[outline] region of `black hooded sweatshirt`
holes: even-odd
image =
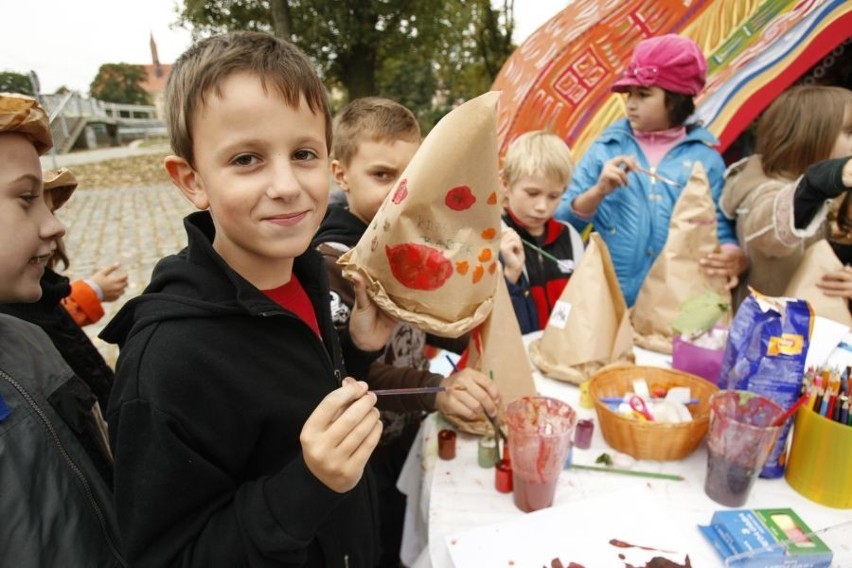
[[[344,495],[333,492],[311,474],[304,462],[299,437],[303,424],[322,399],[340,384],[343,355],[330,319],[327,282],[321,256],[311,249],[295,260],[294,270],[314,306],[323,340],[297,316],[285,310],[232,270],[212,247],[214,228],[208,212],[196,212],[185,219],[189,246],[179,254],[161,259],[144,294],[126,304],[100,337],[121,346],[108,418],[110,439],[115,457],[115,499],[125,554],[132,566],[264,567],[269,566],[372,566],[377,544],[374,489],[368,471],[354,489]],[[376,354],[361,353],[343,336],[354,376],[362,375]]]

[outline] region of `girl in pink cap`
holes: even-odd
[[[706,77],[706,61],[699,47],[691,40],[672,34],[643,40],[635,47],[631,61],[621,78],[612,87],[613,91],[626,94],[627,117],[610,126],[594,143],[579,162],[572,181],[554,217],[570,222],[581,231],[591,222],[608,246],[617,275],[628,305],[632,306],[647,274],[666,242],[672,210],[696,162],[701,162],[708,175],[714,202],[718,203],[723,184],[724,162],[714,147],[720,143],[710,132],[698,124],[685,122],[695,111],[694,98],[704,86]],[[709,255],[701,261],[709,275],[727,275],[731,289],[737,285],[737,275],[747,266],[747,259],[737,244],[732,224],[717,208],[718,234],[722,251]]]

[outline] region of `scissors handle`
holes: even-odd
[[[633,395],[635,396],[630,397],[629,404],[632,409],[640,414],[644,417],[649,421],[653,421],[653,416],[649,411],[644,401],[641,397]]]

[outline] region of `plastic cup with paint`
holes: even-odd
[[[716,502],[731,507],[740,507],[746,502],[754,482],[767,460],[780,433],[782,426],[771,426],[774,420],[783,414],[784,409],[769,399],[746,391],[727,390],[715,393],[710,400],[710,424],[707,436],[708,452],[707,472],[705,480],[705,493]]]
[[[506,407],[505,415],[508,426],[508,445],[512,465],[513,495],[516,506],[527,513],[552,506],[558,478],[571,446],[573,434],[577,419],[576,413],[571,406],[561,401],[546,397],[524,397],[513,402]]]

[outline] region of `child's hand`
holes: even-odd
[[[834,272],[824,274],[821,280],[816,285],[823,291],[826,296],[835,297],[840,297],[848,299],[852,299],[852,267],[846,266]]]
[[[122,296],[126,289],[128,284],[128,275],[114,272],[120,267],[120,263],[116,263],[102,268],[95,273],[92,278],[100,287],[103,293],[103,301],[113,301]]]
[[[626,186],[628,182],[627,174],[632,170],[640,168],[634,157],[630,156],[617,156],[604,164],[602,170],[595,188],[600,196],[606,196],[622,186]]]
[[[344,493],[352,489],[361,478],[368,459],[378,442],[382,431],[382,424],[375,406],[376,396],[368,391],[367,384],[347,377],[343,382],[343,386],[328,394],[313,412],[305,423],[300,435],[300,441],[306,465],[314,476],[335,492]]]
[[[395,321],[378,307],[369,297],[366,291],[366,284],[361,274],[353,273],[350,278],[355,290],[355,302],[349,322],[349,332],[355,346],[364,351],[377,351],[385,346],[396,325]]]
[[[725,276],[727,280],[726,288],[730,290],[737,287],[739,280],[739,275],[748,268],[748,258],[741,248],[732,244],[724,244],[721,249],[716,252],[711,253],[702,258],[699,262],[709,276]]]
[[[500,249],[504,266],[504,275],[511,283],[516,283],[520,277],[524,267],[525,259],[523,244],[519,235],[513,228],[504,228],[501,238]]]
[[[498,405],[500,401],[500,395],[493,381],[479,371],[472,369],[464,369],[444,379],[440,384],[448,389],[436,394],[436,408],[445,415],[453,415],[470,420],[475,420],[480,413],[484,411],[490,416],[496,415]]]

